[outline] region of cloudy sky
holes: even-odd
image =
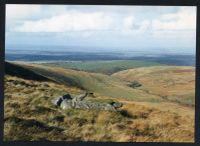
[[[195,50],[196,40],[196,7],[164,6],[95,6],[65,5],[6,5],[6,46],[13,45],[27,45],[75,46],[87,46],[107,48],[136,49],[151,49],[153,48],[158,49],[160,48],[187,51]]]

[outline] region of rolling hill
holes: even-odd
[[[110,75],[116,72],[124,70],[129,69],[140,67],[156,66],[161,65],[165,65],[156,62],[150,61],[132,60],[114,60],[104,61],[100,60],[102,61],[70,61],[60,62],[42,63],[42,65],[43,65],[55,67],[60,67],[68,69],[80,70],[88,72],[101,73],[105,74]]]
[[[142,87],[139,89],[148,92],[146,93],[157,95],[167,100],[176,102],[184,104],[193,105],[195,104],[195,69],[194,67],[186,66],[156,66],[154,67],[143,67],[134,69],[126,70],[113,74],[112,77],[114,77],[130,83],[136,80],[142,84]]]
[[[143,101],[153,101],[157,102],[159,101],[163,101],[163,99],[156,95],[151,95],[146,93],[146,92],[128,87],[125,82],[119,80],[110,76],[98,73],[90,73],[82,71],[78,71],[69,69],[65,69],[57,67],[49,67],[41,65],[35,64],[24,64],[14,63],[15,65],[20,66],[25,69],[32,71],[37,74],[56,82],[66,85],[76,87],[92,92],[98,93],[102,95],[103,96],[108,96],[112,97],[121,98],[119,97],[130,99],[128,100]]]
[[[83,71],[79,71],[70,69],[66,69],[59,67],[51,67],[42,65],[34,64],[24,64],[14,63],[18,68],[20,67],[37,74],[45,78],[62,84],[80,88],[91,92],[95,92],[103,96],[107,96],[119,98],[125,98],[130,100],[139,101],[149,101],[153,102],[170,101],[188,105],[194,106],[195,100],[195,91],[195,68],[188,66],[161,66],[141,67],[122,71],[112,74],[111,76],[99,73],[92,73]],[[129,85],[135,81],[140,82],[142,86],[137,88],[133,88]]]
[[[127,70],[115,73],[111,76],[99,73],[91,73],[69,69],[65,69],[57,67],[49,67],[41,65],[13,62],[6,62],[5,90],[4,117],[4,141],[17,140],[27,140],[36,141],[40,140],[63,141],[93,141],[136,142],[194,142],[194,108],[185,104],[192,104],[187,100],[179,101],[168,99],[172,94],[178,96],[178,99],[184,95],[186,96],[189,93],[194,93],[193,83],[194,75],[194,68],[190,67],[163,66],[151,67],[146,67]],[[52,105],[50,101],[56,97],[68,93],[74,95],[78,95],[86,90],[94,92],[94,97],[90,96],[86,99],[98,102],[106,102],[115,101],[122,102],[124,106],[116,112],[103,111],[97,110],[79,110],[75,109],[63,110]],[[136,80],[143,85],[136,88],[128,86]],[[168,93],[164,99],[162,90],[157,90],[159,86],[167,91],[174,91]],[[170,86],[165,86],[172,81],[175,83]],[[184,88],[188,92],[181,92]]]

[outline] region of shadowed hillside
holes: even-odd
[[[20,77],[26,79],[33,80],[44,81],[48,81],[49,79],[34,72],[35,71],[28,70],[22,66],[16,64],[8,63],[10,62],[5,62],[5,73],[9,75],[14,76]]]

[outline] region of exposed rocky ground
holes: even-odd
[[[92,110],[93,109],[98,110],[115,111],[119,108],[123,106],[123,104],[118,102],[106,103],[102,103],[91,101],[89,101],[83,100],[90,94],[86,92],[86,93],[74,96],[74,97],[69,94],[69,93],[59,97],[56,97],[53,101],[52,99],[52,104],[53,104],[60,107],[65,110],[66,109],[88,109]]]

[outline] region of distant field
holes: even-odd
[[[101,73],[110,74],[123,70],[134,68],[143,67],[153,66],[162,65],[159,63],[148,61],[128,60],[114,60],[112,61],[76,61],[60,62],[46,63],[42,63],[43,65],[52,66],[60,67],[65,68],[80,70],[84,71],[95,72]]]

